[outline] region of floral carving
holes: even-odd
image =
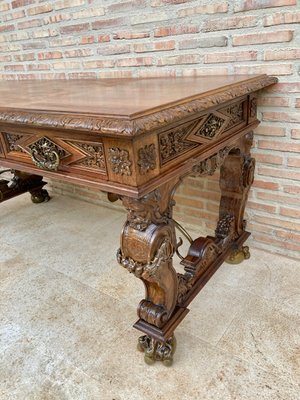
[[[194,124],[190,124],[192,125],[182,127],[176,130],[162,133],[159,137],[160,151],[161,160],[163,164],[169,161],[188,150],[199,145],[188,141],[187,142],[186,138]]]
[[[112,170],[115,174],[122,175],[130,176],[132,174],[131,169],[132,162],[129,159],[129,152],[126,150],[115,147],[116,148],[110,148],[109,151],[109,158],[112,168]]]
[[[220,131],[226,121],[226,120],[216,115],[212,114],[211,113],[205,122],[199,130],[194,135],[210,139],[214,138]]]
[[[236,103],[230,106],[224,110],[229,116],[230,114],[230,120],[226,127],[226,129],[228,129],[244,121],[244,102],[238,102],[240,103]]]
[[[20,146],[15,143],[19,141],[19,140],[23,138],[23,135],[13,134],[9,133],[5,133],[5,136],[7,140],[8,144],[8,151],[20,152],[24,152],[24,151]]]
[[[156,167],[156,156],[155,145],[153,144],[149,144],[151,145],[146,145],[138,150],[138,162],[140,174],[142,175],[146,174],[149,170],[154,170]]]
[[[221,149],[218,153],[202,161],[198,164],[194,165],[192,169],[192,174],[193,176],[197,176],[212,175],[216,170],[218,168],[221,166],[229,153],[230,149],[229,147],[224,147],[226,148]]]
[[[99,169],[103,171],[106,171],[105,159],[104,155],[103,144],[101,143],[97,144],[85,143],[73,142],[69,142],[69,144],[78,148],[78,149],[82,150],[86,153],[86,158],[82,160],[77,161],[75,164],[84,166],[88,168],[97,169]]]

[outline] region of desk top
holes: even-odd
[[[191,113],[202,111],[218,104],[260,89],[276,82],[276,78],[260,75],[237,75],[233,76],[215,76],[193,77],[133,79],[70,80],[32,81],[0,81],[0,122],[38,125],[42,127],[58,127],[88,131],[96,131],[100,133],[112,135],[132,136],[156,128],[156,121],[169,123]]]

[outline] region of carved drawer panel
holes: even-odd
[[[191,150],[218,140],[219,138],[236,131],[247,124],[247,99],[243,99],[226,106],[210,112],[204,115],[199,117],[195,120],[166,131],[159,134],[160,160],[160,164],[164,165],[173,160],[187,153]]]
[[[39,169],[51,171],[63,171],[72,173],[74,171],[95,175],[96,174],[107,175],[103,143],[99,139],[95,140],[84,140],[58,136],[58,134],[46,134],[14,133],[1,130],[1,134],[0,147],[3,143],[3,153],[7,159],[34,165]]]

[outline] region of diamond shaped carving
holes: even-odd
[[[53,141],[46,137],[42,137],[37,140],[31,143],[24,148],[25,150],[31,154],[35,152],[40,155],[43,156],[45,152],[45,148],[48,151],[55,151],[58,155],[60,160],[61,160],[71,155],[70,154],[70,153],[60,146],[53,142]]]
[[[203,119],[198,122],[190,133],[187,137],[188,140],[200,143],[205,143],[210,141],[214,139],[220,135],[226,128],[230,120],[230,117],[222,114],[218,112],[210,113],[203,121]]]
[[[91,169],[96,169],[101,171],[106,172],[106,168],[104,152],[103,143],[95,143],[85,142],[87,143],[79,142],[74,142],[68,141],[67,143],[78,150],[79,150],[82,157],[78,160],[72,163],[72,165],[85,167]]]
[[[25,152],[19,144],[24,138],[29,137],[23,135],[11,133],[4,132],[3,134],[5,139],[6,143],[7,152]]]

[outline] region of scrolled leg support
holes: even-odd
[[[175,348],[170,344],[175,341],[170,339],[172,333],[161,341],[151,335],[151,328],[162,329],[168,321],[175,308],[178,295],[178,281],[177,274],[172,264],[172,258],[176,249],[175,226],[171,217],[172,207],[172,192],[176,181],[157,189],[140,199],[134,199],[127,197],[121,198],[128,212],[127,220],[123,229],[120,248],[117,255],[118,262],[131,273],[143,281],[145,288],[145,297],[138,306],[138,316],[149,329],[139,342],[139,349],[145,351],[145,359],[148,363],[160,360],[170,364]]]

